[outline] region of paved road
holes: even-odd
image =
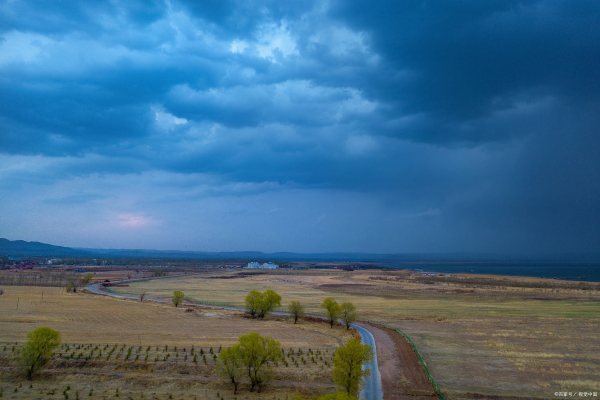
[[[363,365],[363,369],[369,370],[370,374],[363,379],[363,386],[359,396],[361,400],[383,400],[383,394],[381,378],[378,366],[377,351],[375,339],[371,333],[363,326],[356,324],[352,324],[352,327],[358,331],[361,337],[362,342],[370,346],[373,352],[373,358],[370,362]]]
[[[369,370],[370,374],[364,378],[363,387],[360,393],[360,400],[383,400],[383,393],[380,373],[378,366],[376,342],[373,336],[364,325],[352,324],[352,327],[359,332],[362,342],[370,346],[373,353],[373,358],[370,362],[363,365],[363,369]],[[86,291],[94,294],[107,296],[122,299],[139,300],[139,296],[128,294],[120,294],[109,291],[99,283],[94,283],[86,286]],[[205,307],[220,309],[238,311],[245,311],[244,309],[229,307],[199,304]],[[144,301],[161,302],[169,302],[165,298],[146,296]],[[142,280],[159,279],[161,278],[146,278],[148,279],[125,280],[112,283],[128,283]],[[276,315],[290,315],[285,312],[275,312]],[[195,303],[185,303],[183,304],[199,305]]]

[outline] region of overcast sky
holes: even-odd
[[[600,244],[600,2],[596,0],[484,1],[177,1],[82,1],[60,2],[4,0],[0,2],[0,236],[80,247],[142,248],[197,250],[309,251],[545,253],[599,251]]]

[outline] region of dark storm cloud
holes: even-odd
[[[4,31],[15,29],[23,31],[28,31],[44,33],[51,35],[58,35],[73,31],[77,31],[83,34],[92,34],[100,32],[110,25],[109,20],[114,19],[122,19],[128,24],[140,26],[150,23],[163,15],[165,11],[165,3],[160,1],[133,0],[121,3],[115,2],[92,1],[84,2],[52,2],[42,0],[18,1],[7,1],[0,5],[0,29]]]
[[[383,79],[368,88],[375,96],[384,97],[397,105],[396,111],[407,113],[427,113],[429,120],[416,130],[411,138],[440,142],[462,140],[475,142],[501,139],[510,132],[498,132],[492,136],[458,129],[466,121],[475,120],[499,110],[510,108],[518,101],[533,101],[542,96],[556,96],[569,103],[598,101],[600,92],[600,31],[599,27],[600,3],[593,1],[570,2],[566,1],[498,1],[436,2],[432,1],[386,2],[341,2],[336,2],[333,14],[356,27],[370,32],[376,49],[385,57],[388,75],[394,76],[393,71],[408,71],[412,79]]]
[[[255,208],[280,209],[279,201],[302,203],[304,197],[315,209],[317,223],[336,215],[328,224],[339,227],[339,241],[321,241],[340,247],[360,242],[360,231],[381,237],[379,251],[594,251],[599,247],[600,151],[600,3],[593,1],[464,1],[460,2],[388,1],[220,1],[36,2],[15,0],[0,4],[0,155],[5,164],[0,170],[0,185],[29,192],[46,190],[49,201],[39,204],[92,204],[93,199],[107,199],[103,207],[142,208],[140,221],[158,221],[147,215],[167,212],[164,194],[189,201],[179,209],[193,209],[192,202],[216,196],[254,196]],[[365,216],[351,229],[340,220],[358,212]],[[278,216],[278,222],[294,220],[293,207]],[[334,204],[348,202],[344,212],[336,213]],[[256,228],[255,215],[242,224]],[[300,246],[318,248],[308,237]],[[99,188],[120,195],[111,198]],[[297,193],[298,199],[280,193]]]

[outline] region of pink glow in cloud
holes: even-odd
[[[138,228],[145,227],[149,225],[152,225],[155,221],[151,218],[141,214],[127,213],[123,213],[118,215],[118,223],[121,227],[130,228]]]

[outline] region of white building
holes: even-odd
[[[264,263],[262,264],[258,262],[254,261],[252,261],[247,264],[246,268],[251,269],[278,269],[279,267],[278,265],[271,262]]]

